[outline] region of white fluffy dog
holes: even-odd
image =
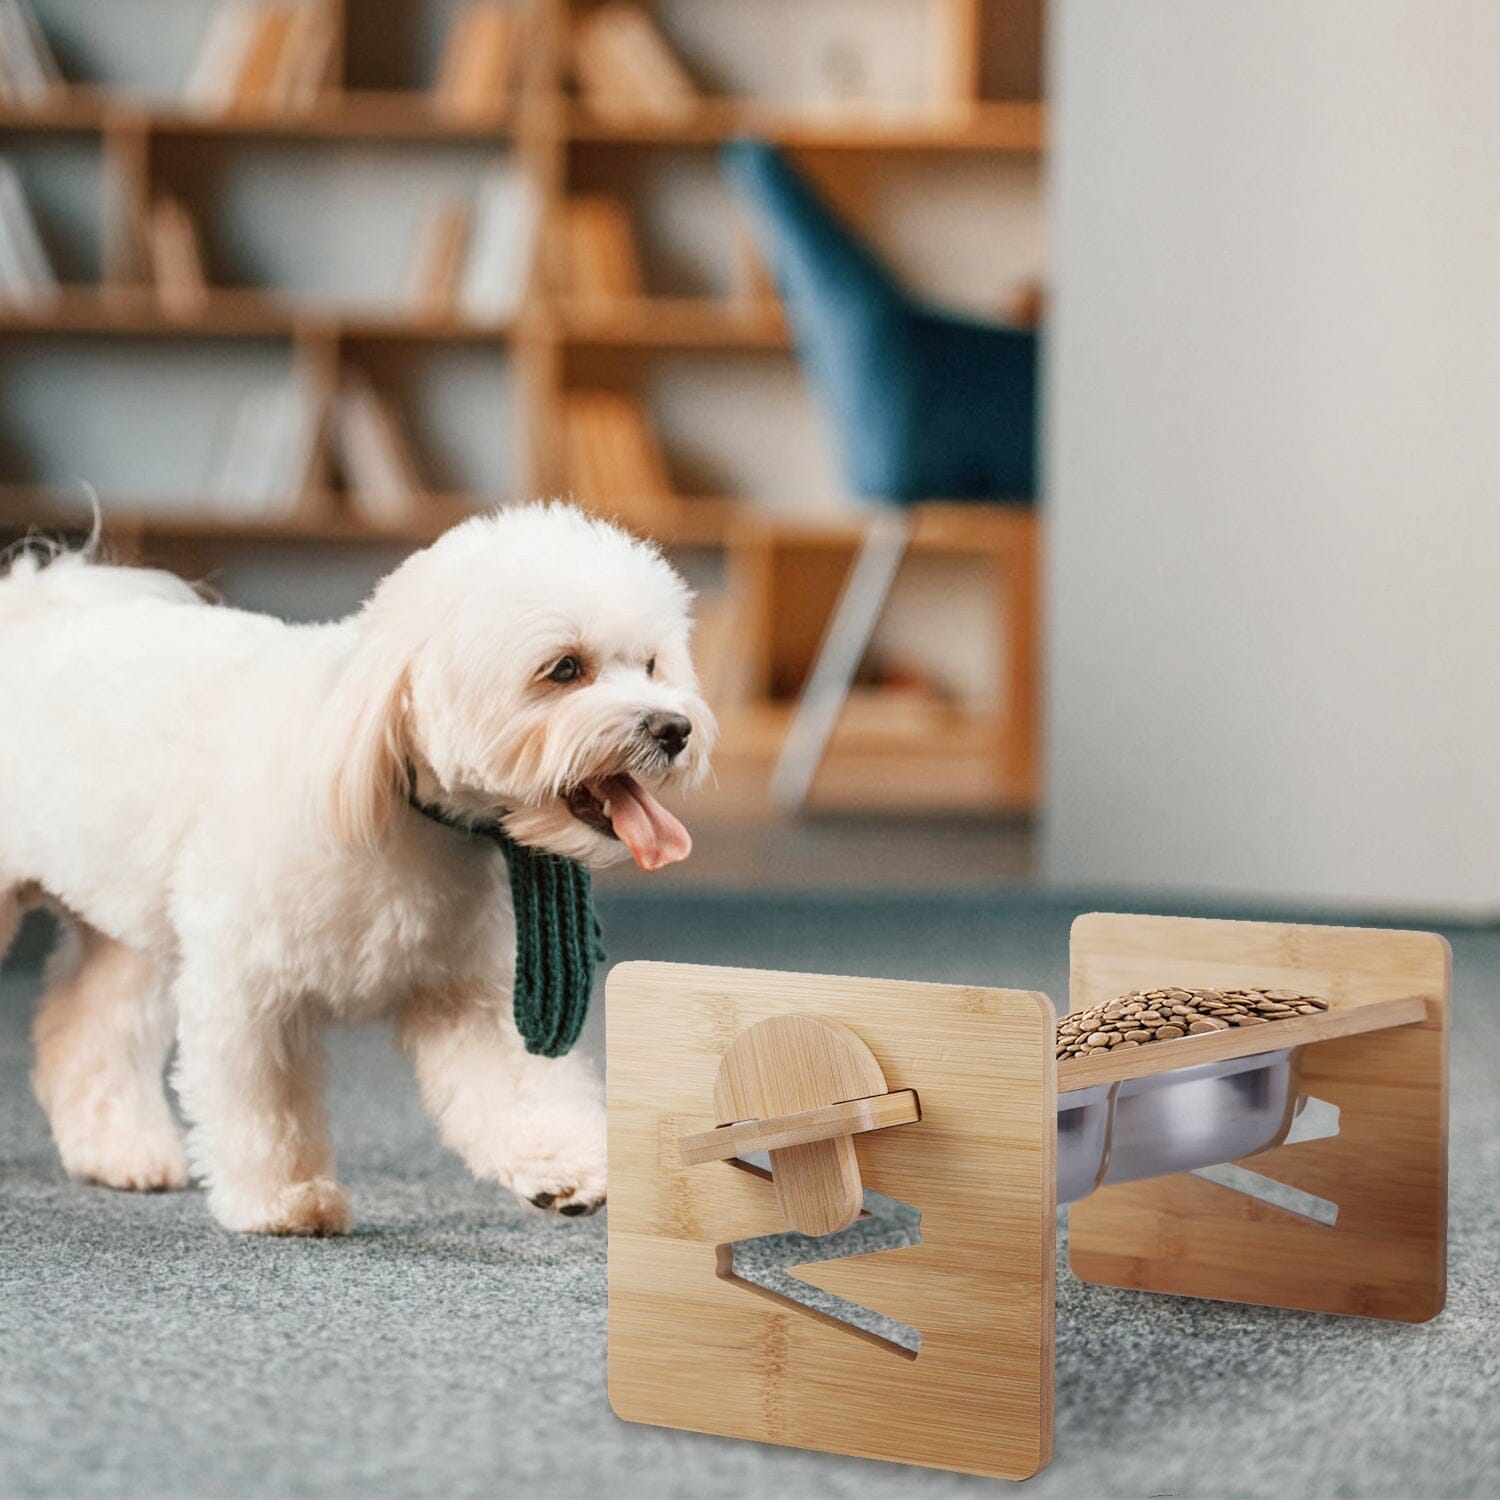
[[[73,930],[56,959],[36,1024],[35,1085],[69,1174],[124,1189],[180,1188],[193,1167],[220,1222],[235,1231],[326,1235],[347,1230],[350,1211],[336,1180],[323,1103],[322,1024],[390,1016],[415,1065],[424,1103],[473,1172],[554,1213],[590,1214],[606,1197],[604,1125],[598,1080],[577,1054],[554,1060],[527,1054],[512,1019],[514,936],[506,863],[497,845],[423,816],[410,796],[458,821],[500,818],[514,840],[600,866],[627,849],[646,870],[686,856],[688,834],[647,788],[701,777],[715,729],[689,663],[688,588],[656,551],[612,526],[558,505],[517,508],[463,523],[385,578],[358,616],[310,628],[206,604],[171,575],[21,554],[0,581],[0,957],[29,900],[53,903]],[[177,1084],[190,1126],[185,1152],[163,1091],[163,1067],[175,1038]]]

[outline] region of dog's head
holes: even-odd
[[[691,847],[685,828],[652,795],[666,786],[694,784],[705,773],[716,728],[700,695],[689,654],[689,589],[653,547],[570,507],[556,504],[518,507],[463,523],[385,578],[357,620],[358,643],[335,688],[329,712],[330,814],[335,835],[348,844],[376,845],[405,805],[414,772],[422,799],[463,821],[499,819],[517,842],[599,865],[628,850],[647,871],[685,857]]]

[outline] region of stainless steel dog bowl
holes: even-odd
[[[1058,1099],[1057,1202],[1075,1202],[1101,1185],[1132,1181],[1230,1162],[1274,1147],[1284,1140],[1298,1109],[1296,1048],[1205,1064],[1111,1084],[1102,1084],[1061,1094]]]
[[[1057,1200],[1060,1204],[1074,1201],[1089,1194],[1102,1182],[1108,1163],[1109,1130],[1115,1084],[1101,1084],[1059,1095],[1057,1114]]]

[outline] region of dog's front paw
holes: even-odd
[[[602,1179],[596,1183],[585,1182],[581,1186],[568,1183],[534,1192],[522,1187],[516,1190],[530,1205],[543,1211],[569,1217],[591,1216],[604,1206],[606,1199],[606,1188]]]
[[[604,1124],[601,1120],[583,1128],[568,1142],[534,1143],[531,1149],[517,1155],[507,1176],[512,1191],[525,1202],[545,1212],[571,1218],[592,1215],[605,1205],[607,1190],[607,1173]]]
[[[325,1237],[346,1234],[351,1226],[352,1214],[344,1191],[332,1179],[317,1178],[285,1186],[263,1203],[226,1202],[218,1195],[211,1201],[216,1215],[225,1227],[235,1231],[281,1236],[302,1236]]]
[[[153,1192],[182,1189],[188,1183],[188,1162],[180,1141],[172,1134],[161,1132],[154,1135],[146,1133],[121,1133],[112,1137],[80,1139],[65,1137],[59,1139],[60,1154],[65,1169],[73,1179],[128,1191]]]

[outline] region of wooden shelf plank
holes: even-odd
[[[1038,153],[1045,147],[1045,107],[1033,101],[992,101],[936,113],[848,110],[795,113],[737,99],[707,99],[691,114],[678,119],[602,120],[578,103],[569,114],[568,135],[572,141],[604,145],[711,145],[749,134],[798,150],[955,151]]]
[[[601,120],[576,102],[567,112],[568,139],[595,144],[715,145],[741,134],[754,134],[795,149],[986,151],[1037,153],[1045,147],[1045,107],[1033,101],[990,101],[938,113],[843,109],[800,113],[739,99],[708,99],[684,119]],[[514,134],[515,109],[508,108],[480,118],[440,111],[425,90],[371,90],[330,93],[308,110],[205,113],[107,90],[71,87],[37,108],[0,107],[0,131],[100,131],[113,120],[129,120],[159,135],[210,138],[262,137],[500,141]]]
[[[345,337],[370,340],[471,343],[509,343],[515,336],[515,326],[508,323],[478,323],[458,317],[438,318],[412,318],[398,312],[356,312],[341,313],[326,321],[333,323],[338,333]]]
[[[436,107],[429,93],[411,90],[333,92],[306,111],[239,111],[223,114],[208,114],[173,108],[149,110],[145,120],[151,132],[165,136],[209,138],[272,136],[327,139],[360,139],[381,138],[404,141],[445,140],[501,141],[511,136],[514,111],[508,108],[482,118],[450,114]]]
[[[410,523],[393,527],[374,525],[347,511],[342,497],[318,497],[303,516],[267,520],[214,515],[203,505],[168,504],[148,497],[104,498],[103,502],[106,535],[112,529],[152,539],[233,545],[245,542],[358,541],[428,543],[460,521],[495,508],[501,502],[477,496],[435,493],[418,497],[424,514]],[[0,532],[13,533],[30,528],[70,532],[87,530],[91,523],[86,500],[41,487],[0,483]],[[653,533],[653,540],[668,546],[721,546],[735,522],[738,507],[731,502],[706,499],[683,501],[674,523]]]
[[[215,292],[192,317],[173,317],[162,308],[153,287],[67,286],[54,297],[30,303],[13,302],[0,305],[0,329],[9,332],[110,335],[223,336],[276,336],[290,333],[297,315],[290,304],[270,293],[227,289]]]
[[[0,332],[43,334],[157,336],[164,337],[289,337],[301,327],[316,324],[331,332],[355,338],[468,342],[507,341],[515,334],[512,323],[476,323],[460,317],[414,317],[399,307],[363,308],[303,302],[269,290],[250,288],[212,288],[201,308],[188,316],[176,316],[163,308],[154,288],[147,286],[114,287],[68,286],[54,297],[32,303],[0,303]]]
[[[269,518],[212,514],[203,506],[142,496],[102,500],[105,537],[113,533],[159,541],[222,544],[255,543],[366,542],[424,545],[489,503],[467,496],[434,493],[416,497],[420,513],[409,522],[394,526],[375,525],[344,509],[340,497],[320,496],[303,505],[300,514]],[[87,501],[78,495],[67,496],[40,487],[0,484],[0,533],[13,534],[31,529],[69,533],[87,531],[92,524]]]
[[[53,90],[41,105],[28,107],[12,103],[0,104],[0,131],[20,133],[52,131],[74,133],[102,130],[111,106],[111,97],[106,91],[80,86]]]
[[[653,538],[669,545],[718,546],[735,539],[793,546],[809,545],[853,549],[862,533],[856,523],[812,525],[756,515],[746,502],[723,497],[681,497],[673,521],[653,530]],[[174,511],[143,496],[106,500],[106,522],[161,534],[228,539],[244,535],[324,536],[334,538],[363,535],[371,529],[356,518],[267,523],[214,516],[197,507]],[[78,498],[39,486],[0,483],[0,527],[31,525],[75,528],[87,522]],[[961,535],[916,533],[913,544],[919,551],[972,553],[994,539],[993,518],[981,514],[994,508],[978,505],[957,507],[972,526]],[[423,498],[445,508],[442,517],[432,525],[378,532],[382,536],[431,536],[465,515],[491,507],[495,501],[467,495],[438,495]],[[768,705],[758,735],[768,731],[779,738],[791,709],[786,705]],[[964,721],[973,724],[981,721],[969,715]]]
[[[1031,540],[1040,526],[1038,512],[1030,503],[960,502],[920,502],[911,507],[912,531],[907,550],[918,554],[945,555],[970,555],[979,551],[1005,551]],[[863,541],[868,524],[861,518],[819,518],[806,521],[746,515],[745,526],[762,528],[763,541],[784,548],[851,552]]]
[[[649,297],[592,302],[566,298],[559,303],[561,337],[574,345],[651,348],[765,349],[782,350],[790,348],[791,340],[785,318],[778,303],[757,304],[720,298]]]
[[[106,510],[106,533],[113,527],[129,528],[150,540],[231,543],[299,544],[308,543],[378,543],[420,546],[428,544],[452,526],[458,518],[447,512],[395,526],[376,525],[351,515],[265,521],[229,518],[220,519],[131,512],[112,507]]]
[[[513,134],[514,107],[508,107],[482,117],[450,114],[435,105],[429,92],[418,90],[364,90],[333,92],[304,110],[264,110],[209,113],[188,109],[172,101],[153,101],[121,92],[77,86],[58,91],[49,101],[33,109],[10,105],[0,108],[0,132],[101,131],[113,123],[130,123],[158,135],[183,138],[228,139],[276,136],[300,139],[384,139],[404,141],[504,141]]]

